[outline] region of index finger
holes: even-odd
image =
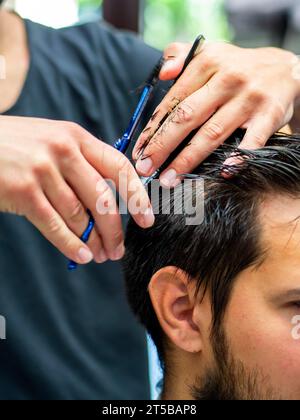
[[[205,55],[205,43],[202,51],[194,58],[186,69],[184,73],[170,90],[154,112],[149,122],[138,139],[138,140],[133,151],[133,159],[136,161],[142,156],[143,152],[153,137],[168,117],[179,104],[185,99],[204,86],[213,76],[217,70],[217,66],[212,63]]]
[[[128,159],[121,153],[112,147],[98,140],[92,136],[88,136],[82,143],[81,151],[86,159],[95,169],[105,179],[113,182],[127,206],[130,213],[138,225],[144,228],[148,228],[152,226],[155,220],[152,206],[147,192],[134,168]]]

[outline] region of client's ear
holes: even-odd
[[[201,330],[201,326],[198,321],[199,317],[196,315],[200,312],[195,308],[200,304],[198,299],[196,302],[195,291],[195,285],[189,282],[187,274],[176,267],[165,267],[154,274],[149,284],[149,294],[156,314],[161,326],[165,333],[174,344],[181,349],[188,352],[195,353],[200,352],[203,346]]]

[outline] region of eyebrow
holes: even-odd
[[[295,299],[295,300],[299,299],[300,302],[300,288],[295,288],[297,289],[293,289],[274,294],[271,298],[272,301],[276,303],[279,303],[286,300],[290,300]]]

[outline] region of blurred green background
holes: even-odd
[[[192,41],[200,32],[205,34],[208,39],[213,40],[231,40],[231,34],[224,10],[223,0],[145,0],[145,19],[144,36],[147,43],[158,48],[163,48],[169,43],[175,40],[186,41]],[[81,20],[88,20],[94,12],[98,12],[102,2],[101,0],[78,0],[80,8],[80,16]]]
[[[161,48],[165,47],[171,40],[192,41],[199,33],[203,33],[209,40],[228,40],[231,38],[229,28],[223,7],[223,0],[218,0],[146,0],[145,15],[145,40],[152,45]]]
[[[243,0],[140,0],[144,5],[144,28],[143,35],[146,42],[155,47],[163,50],[172,41],[192,42],[198,33],[203,33],[209,41],[232,41],[236,44],[245,47],[251,47],[274,46],[284,48],[299,53],[300,27],[300,0]],[[23,17],[51,27],[58,28],[102,18],[102,0],[6,0],[6,6],[14,9]],[[122,13],[123,0],[118,0],[119,13]]]
[[[162,49],[170,43],[177,40],[182,42],[187,41],[192,42],[199,33],[205,34],[206,38],[210,40],[231,40],[232,36],[227,21],[224,5],[225,0],[140,0],[144,5],[144,37],[146,42],[155,47]],[[102,0],[7,0],[7,3],[18,12],[21,16],[49,26],[57,28],[71,25],[78,22],[85,22],[101,18],[101,10]],[[122,0],[120,0],[120,14],[121,12]]]

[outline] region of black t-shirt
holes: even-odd
[[[148,399],[149,393],[146,343],[144,332],[136,323],[127,305],[122,278],[120,264],[109,262],[103,265],[91,264],[80,268],[75,272],[67,272],[67,260],[24,218],[0,213],[0,314],[6,318],[6,340],[0,340],[0,399]],[[31,57],[30,69],[22,92],[16,104],[6,115],[30,116],[76,122],[98,137],[112,144],[122,133],[127,125],[138,98],[137,89],[142,85],[159,58],[160,54],[129,33],[118,32],[101,23],[92,23],[59,30],[54,30],[25,20]]]

